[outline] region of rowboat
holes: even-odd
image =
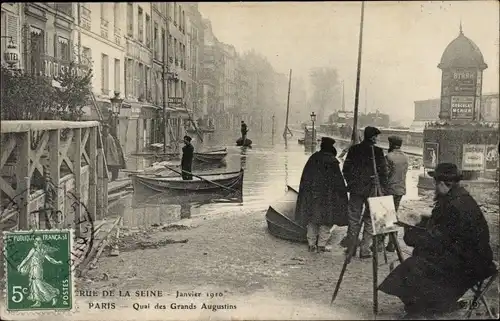
[[[237,139],[236,144],[237,146],[241,146],[250,147],[252,144],[252,140],[251,140],[247,138],[244,142],[242,138],[238,138],[240,139]]]
[[[206,152],[194,153],[194,159],[200,162],[205,163],[211,163],[220,162],[226,157],[227,153],[227,149],[223,149],[223,150],[210,151]]]
[[[244,169],[239,170],[241,171],[204,174],[196,174],[205,179],[201,179],[193,176],[192,180],[183,180],[180,175],[174,176],[132,175],[131,177],[134,188],[135,191],[142,190],[146,190],[159,192],[180,193],[211,193],[231,190],[241,192],[243,184]]]
[[[295,211],[298,195],[298,191],[287,185],[287,190],[283,198],[278,201],[273,205],[270,205],[266,213],[266,217],[269,233],[274,236],[279,238],[296,242],[301,242],[306,243],[307,239],[306,234],[307,232],[305,228],[295,222]]]

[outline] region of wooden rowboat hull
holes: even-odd
[[[269,207],[266,213],[266,217],[269,233],[274,236],[283,239],[296,242],[307,243],[306,229],[294,221],[295,211],[298,194],[296,190],[289,186],[287,186],[287,191],[284,197]]]
[[[252,145],[252,140],[251,140],[247,138],[244,143],[243,138],[239,138],[236,142],[236,145],[239,146],[247,146],[247,147]]]
[[[198,153],[194,153],[194,157],[197,161],[205,163],[209,163],[220,162],[227,156],[227,152],[223,151],[219,151],[221,152],[214,152]]]
[[[131,176],[134,188],[135,191],[146,190],[158,192],[179,193],[211,193],[225,191],[229,188],[236,191],[241,191],[243,186],[244,171],[241,170],[237,172],[230,172],[198,175],[226,188],[221,187],[201,179],[195,177],[191,180],[183,180],[179,175],[167,177],[155,177],[143,175],[133,175]]]

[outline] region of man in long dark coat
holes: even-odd
[[[372,195],[375,189],[374,182],[375,175],[373,162],[375,162],[379,181],[382,189],[386,189],[387,179],[387,168],[386,161],[383,150],[380,147],[374,146],[381,131],[375,127],[367,126],[364,130],[364,140],[360,143],[350,147],[343,165],[343,174],[347,183],[349,193],[350,193],[348,210],[349,216],[349,224],[346,237],[341,243],[342,246],[347,247],[346,251],[358,240],[358,236],[361,230],[361,224],[364,224],[362,240],[360,246],[360,258],[371,258],[371,253],[370,248],[372,237],[372,225],[368,203],[368,197]],[[372,156],[372,148],[373,152],[375,157]],[[362,214],[364,219],[361,221]],[[365,209],[363,214],[363,205]]]
[[[186,135],[185,137],[184,135],[184,141],[185,145],[182,149],[182,157],[181,162],[182,176],[183,180],[192,180],[192,165],[194,154],[194,148],[192,144],[191,143],[191,137]]]
[[[459,185],[461,176],[455,164],[447,163],[440,163],[430,175],[434,177],[436,189],[435,194],[435,205],[430,218],[422,222],[415,227],[405,227],[404,241],[408,245],[414,247],[413,254],[401,264],[394,269],[379,287],[382,292],[399,297],[403,301],[408,317],[429,316],[449,311],[457,307],[457,300],[476,283],[492,275],[495,269],[492,259],[492,252],[489,242],[490,238],[488,225],[477,203],[464,188]]]
[[[347,226],[347,204],[348,200],[347,191],[340,169],[339,162],[336,158],[336,151],[334,147],[335,140],[324,136],[321,140],[320,151],[316,152],[310,157],[305,166],[301,177],[299,193],[296,209],[295,218],[297,223],[307,228],[307,236],[309,247],[309,251],[315,251],[322,252],[326,251],[326,244],[330,237],[330,230],[333,225],[342,226]]]

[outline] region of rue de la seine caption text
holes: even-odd
[[[111,310],[123,308],[123,304],[119,304],[112,302],[112,298],[142,298],[143,302],[135,301],[130,303],[130,307],[137,311],[152,310],[196,310],[196,309],[216,311],[221,310],[233,310],[238,308],[233,304],[227,304],[223,302],[226,299],[223,292],[199,292],[191,291],[187,292],[175,291],[175,295],[168,302],[162,303],[157,302],[153,303],[147,302],[146,300],[166,297],[164,291],[158,290],[138,290],[134,291],[118,290],[79,290],[76,294],[81,297],[91,297],[100,300],[93,300],[87,304],[90,310]],[[189,299],[196,299],[197,303],[189,302],[183,302]],[[202,302],[206,299],[208,302]]]

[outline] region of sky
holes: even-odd
[[[459,35],[459,28],[461,20],[464,34],[478,45],[488,66],[483,75],[483,93],[499,92],[499,1],[479,1],[365,2],[361,74],[360,109],[370,111],[378,110],[390,114],[391,118],[409,124],[413,118],[414,101],[440,97],[441,72],[437,67],[445,47]],[[267,57],[277,72],[288,74],[289,69],[293,69],[293,77],[303,77],[307,80],[310,68],[326,66],[336,68],[345,86],[345,109],[353,109],[356,83],[356,73],[361,7],[361,2],[260,2],[200,3],[198,8],[203,16],[211,20],[214,33],[220,41],[234,45],[238,53],[253,49]]]

